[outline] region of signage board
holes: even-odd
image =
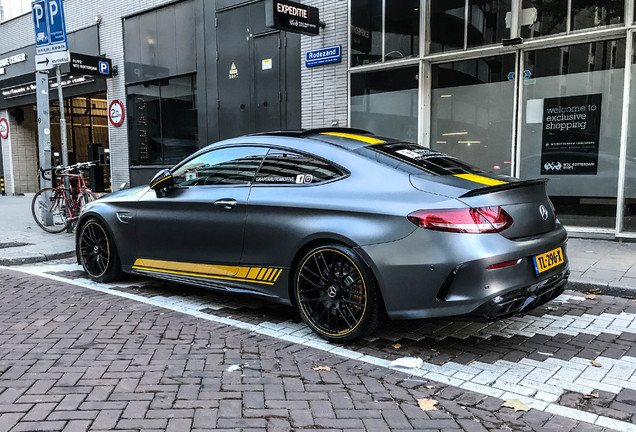
[[[333,63],[337,63],[341,62],[341,45],[307,51],[305,63],[306,67],[310,67],[327,64]]]
[[[265,16],[266,26],[272,28],[301,34],[311,36],[319,35],[319,9],[315,7],[305,5],[288,0],[265,0]]]
[[[43,54],[36,54],[35,59],[36,67],[36,71],[41,71],[50,69],[58,64],[69,63],[69,51],[59,51],[55,52]]]
[[[563,97],[547,98],[543,100],[543,122],[541,164],[541,175],[572,175],[581,174],[596,175],[598,170],[598,160],[601,114],[602,94],[592,94]]]
[[[36,54],[43,54],[67,50],[67,39],[64,15],[63,4],[62,0],[35,0],[31,3],[35,34],[36,48]]]
[[[113,100],[109,106],[109,119],[112,125],[119,128],[123,122],[125,117],[125,113],[124,106],[122,102],[118,100]]]
[[[9,126],[8,122],[6,118],[1,118],[0,121],[0,137],[3,139],[7,139],[9,135]]]
[[[5,100],[13,98],[20,97],[36,93],[36,82],[31,82],[9,87],[1,88],[0,93]],[[61,83],[62,84],[62,88],[95,82],[95,80],[89,76],[83,76],[63,75]],[[49,82],[49,88],[52,90],[57,88],[58,84],[56,78],[52,78],[48,80]]]
[[[73,73],[112,78],[112,64],[111,60],[107,58],[81,54],[70,52],[70,72]]]

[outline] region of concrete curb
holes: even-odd
[[[12,266],[26,264],[30,264],[72,257],[75,255],[75,250],[70,251],[56,252],[54,253],[41,255],[20,257],[4,258],[0,258],[0,266]]]
[[[608,282],[598,282],[589,280],[569,279],[565,288],[568,290],[572,290],[582,292],[587,292],[591,290],[600,290],[602,295],[607,295],[620,297],[635,298],[636,290],[632,287],[623,286],[617,283],[612,284]]]

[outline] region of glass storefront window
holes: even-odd
[[[430,41],[429,52],[434,53],[501,42],[502,39],[510,37],[510,30],[506,23],[506,16],[511,10],[511,0],[451,0],[449,1],[434,1],[430,2],[429,24],[430,28]]]
[[[625,40],[621,39],[526,52],[524,58],[524,67],[531,72],[532,78],[523,82],[522,116],[519,176],[525,179],[542,177],[549,178],[548,191],[561,221],[568,225],[613,228],[615,224],[622,104]]]
[[[350,30],[351,50],[351,66],[356,66],[373,63],[415,57],[419,56],[419,34],[420,0],[351,0],[351,26]],[[383,7],[386,12],[383,17]]]
[[[130,150],[131,165],[171,165],[177,163],[197,149],[197,117],[195,105],[195,81],[193,76],[187,76],[156,81],[127,87],[128,103],[128,119]]]
[[[507,28],[505,19],[507,13],[511,12],[511,0],[469,0],[467,38],[467,46],[470,47],[500,42],[502,39],[510,37],[510,30]]]
[[[389,60],[413,57],[419,56],[419,8],[420,0],[386,0],[385,39],[385,60]]]
[[[356,66],[381,61],[382,53],[382,0],[351,0],[351,66]]]
[[[567,20],[568,0],[522,0],[522,16],[524,13],[534,17],[534,10],[536,10],[536,20],[529,19],[533,22],[529,25],[522,20],[521,25],[521,37],[525,39],[557,34],[566,32],[567,26],[566,22]]]
[[[430,40],[429,53],[435,53],[464,48],[465,11],[466,7],[464,0],[438,0],[430,2],[429,18]]]
[[[636,43],[633,46],[633,52],[631,58],[631,82],[629,100],[629,123],[628,128],[626,157],[624,190],[623,213],[623,231],[636,232]],[[636,41],[636,35],[633,39]]]
[[[572,30],[576,30],[592,28],[602,26],[622,23],[623,21],[625,3],[624,0],[598,0],[594,1],[586,0],[572,0],[572,8],[571,25]]]
[[[350,107],[351,127],[367,130],[381,136],[386,136],[412,142],[417,142],[418,136],[418,66],[370,72],[355,73],[351,75],[351,96]]]
[[[441,64],[432,66],[431,123],[430,148],[455,156],[462,160],[485,170],[510,175],[514,88],[514,83],[506,78],[509,72],[514,71],[515,55],[507,55]]]

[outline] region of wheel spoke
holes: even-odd
[[[341,300],[347,304],[348,304],[362,308],[365,306],[363,303],[359,303],[349,299],[344,298]]]
[[[353,328],[354,324],[353,326],[347,319],[343,311],[339,308],[338,307],[338,311],[342,317],[346,324],[349,329]],[[351,313],[349,309],[349,313],[355,320],[355,317]],[[342,305],[346,306],[348,310],[348,306],[345,304]]]

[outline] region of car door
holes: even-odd
[[[247,201],[251,183],[266,153],[266,148],[251,146],[232,146],[213,150],[199,155],[177,166],[173,173],[174,185],[158,195],[150,189],[140,200],[136,218],[138,255],[135,266],[155,269],[160,272],[178,275],[221,279],[230,278],[237,273],[243,248]]]

